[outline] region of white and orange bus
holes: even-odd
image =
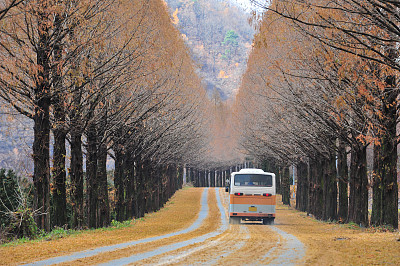
[[[275,217],[276,191],[275,174],[266,172],[260,169],[242,169],[238,172],[232,172],[230,180],[228,190],[230,194],[229,215],[229,220],[230,224],[238,224],[242,221],[261,221],[265,224],[273,224]]]

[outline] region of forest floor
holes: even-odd
[[[299,264],[325,265],[396,264],[400,261],[400,232],[385,232],[369,228],[360,228],[354,225],[320,222],[303,213],[278,203],[275,225],[271,226],[254,223],[243,223],[239,225],[227,225],[226,220],[228,196],[222,189],[209,189],[204,192],[202,188],[184,188],[176,193],[161,211],[147,215],[142,219],[135,220],[133,226],[114,230],[93,230],[55,240],[25,243],[17,245],[0,247],[0,265],[16,265],[38,261],[51,257],[62,256],[84,250],[96,251],[100,247],[144,239],[169,234],[165,237],[109,251],[100,251],[94,255],[64,262],[65,265],[94,264],[109,263],[109,265],[123,265],[131,263],[160,265],[171,264],[193,265],[208,264],[227,265],[234,264],[284,264],[288,263]],[[205,217],[200,219],[199,213],[203,213]],[[201,224],[193,227],[197,220]],[[183,231],[187,227],[193,229]],[[170,233],[178,232],[175,236]]]

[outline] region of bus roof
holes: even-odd
[[[249,168],[245,168],[243,169],[242,169],[238,172],[241,173],[252,173],[256,174],[257,173],[261,174],[266,173],[261,169]]]
[[[275,173],[265,172],[261,169],[251,168],[246,168],[242,169],[238,172],[232,172],[232,174],[244,173],[251,174],[271,174],[275,175],[273,174]]]

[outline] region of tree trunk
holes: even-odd
[[[183,186],[183,181],[184,183],[183,176],[184,171],[182,167],[179,167],[178,170],[178,189],[181,189]]]
[[[154,210],[157,211],[161,208],[160,205],[162,188],[161,187],[161,178],[162,180],[161,172],[161,168],[162,167],[158,166],[154,175],[154,184],[155,188],[154,189],[154,200],[153,202],[154,206]],[[182,174],[183,172],[183,167],[182,169]],[[183,183],[183,178],[182,181]]]
[[[282,171],[282,188],[281,186],[282,200],[283,204],[291,206],[290,205],[290,180],[289,171],[289,167],[284,167]]]
[[[124,175],[123,180],[124,178],[125,196],[125,213],[124,220],[132,219],[135,215],[135,208],[136,202],[134,198],[135,188],[135,165],[133,153],[129,152],[125,155],[125,162],[126,160]]]
[[[321,170],[318,176],[317,175],[318,180],[318,184],[320,184],[320,190],[319,190],[321,197],[319,198],[320,204],[319,202],[320,207],[317,210],[317,216],[316,214],[317,219],[323,220],[327,220],[326,215],[326,203],[328,178],[327,178],[329,166],[329,162],[326,158],[322,158],[319,162],[320,162],[320,168]]]
[[[86,168],[86,173],[87,195],[87,216],[88,224],[89,228],[98,228],[97,219],[97,212],[98,206],[97,202],[98,198],[98,191],[97,168],[97,139],[96,126],[93,121],[88,127],[87,132],[87,145]]]
[[[303,192],[302,191],[302,184],[303,180],[301,174],[300,176],[300,172],[299,165],[296,166],[297,170],[297,181],[295,189],[295,197],[296,203],[295,208],[298,210],[300,210],[301,202],[301,197]]]
[[[163,199],[162,201],[164,205],[168,200],[167,189],[168,191],[167,184],[168,184],[167,169],[165,165],[164,167],[163,165],[161,174],[162,176],[162,192],[163,190],[162,198]],[[192,178],[194,178],[194,175],[190,174],[192,175]]]
[[[138,165],[137,179],[136,187],[137,185],[136,198],[135,196],[137,206],[136,217],[137,218],[143,217],[145,213],[145,168],[146,166],[144,162],[139,162]]]
[[[163,195],[163,181],[162,170],[162,166],[160,166],[158,172],[157,184],[158,188],[158,209],[160,209],[164,206]]]
[[[50,122],[49,118],[50,98],[50,92],[51,88],[50,81],[50,65],[49,58],[51,49],[50,44],[50,28],[51,23],[48,23],[48,18],[44,11],[48,8],[44,2],[39,8],[38,27],[37,68],[37,75],[34,93],[35,108],[34,111],[34,133],[33,150],[34,172],[33,180],[35,189],[34,194],[34,209],[38,209],[43,214],[34,218],[39,228],[50,231],[50,157],[49,153],[50,139]]]
[[[64,105],[65,101],[63,100],[64,95],[60,70],[61,69],[62,49],[60,42],[58,40],[54,46],[54,54],[55,62],[53,69],[52,69],[54,93],[54,119],[55,119],[53,132],[54,138],[53,165],[53,177],[54,181],[53,200],[53,224],[56,226],[64,226],[67,222],[66,209],[67,211],[66,200],[66,146],[65,148],[66,140],[66,135],[67,133],[65,129],[66,119],[66,115]],[[60,26],[60,18],[57,14],[55,22],[58,29]]]
[[[308,214],[310,214],[314,215],[315,213],[315,207],[316,203],[315,201],[316,197],[316,193],[315,174],[315,168],[316,168],[315,164],[316,164],[314,159],[310,159],[309,162],[309,191],[308,210]]]
[[[50,123],[49,122],[49,107],[48,103],[44,103],[42,99],[38,101],[38,107],[35,108],[34,127],[33,157],[34,159],[34,174],[33,178],[35,190],[34,197],[34,209],[39,210],[43,215],[37,216],[35,220],[39,228],[50,231],[50,183],[49,146]]]
[[[323,189],[324,185],[323,180],[324,173],[326,169],[324,166],[324,160],[321,160],[321,159],[316,161],[315,175],[316,185],[316,200],[315,213],[315,217],[320,220],[323,219],[324,202],[323,193]]]
[[[83,164],[82,145],[81,134],[74,130],[71,133],[71,159],[70,168],[71,190],[72,216],[72,228],[81,228],[83,225],[84,216],[83,213]]]
[[[66,149],[65,145],[66,135],[65,130],[61,128],[57,129],[54,129],[54,143],[53,166],[54,189],[53,192],[53,204],[54,216],[53,221],[55,226],[62,226],[66,224],[66,186],[66,172],[65,167]]]
[[[98,159],[98,175],[97,173],[99,184],[99,195],[98,199],[99,213],[99,227],[105,227],[110,224],[110,216],[109,197],[108,193],[107,170],[107,146],[105,143],[101,143],[99,148]]]
[[[282,181],[281,176],[281,170],[280,168],[276,166],[275,169],[274,173],[276,174],[276,193],[281,194],[282,194],[281,187],[281,179]]]
[[[337,220],[337,182],[336,175],[337,177],[336,162],[336,157],[335,153],[331,152],[330,156],[326,161],[326,170],[324,184],[325,189],[324,194],[325,194],[324,201],[324,209],[325,207],[324,215],[324,219],[327,220],[333,221]]]
[[[172,169],[171,165],[167,165],[167,169],[168,183],[168,193],[167,197],[168,199],[172,196],[174,189],[174,184],[173,167]]]
[[[308,202],[308,194],[309,190],[308,185],[308,177],[307,164],[303,162],[299,162],[297,166],[298,179],[297,183],[296,202],[296,209],[300,210],[301,211],[307,211],[308,207],[307,208]]]
[[[203,187],[204,185],[204,179],[203,175],[204,171],[200,170],[196,170],[196,179],[199,185],[197,186]]]
[[[146,180],[145,184],[146,184],[145,188],[146,200],[145,209],[145,213],[149,213],[153,211],[153,202],[154,194],[153,194],[155,182],[154,184],[154,178],[151,167],[151,163],[149,163],[149,167],[146,170]]]
[[[324,174],[324,170],[323,163],[319,159],[314,159],[310,161],[310,198],[309,203],[310,209],[310,213],[314,215],[318,219],[323,219],[323,187],[322,178]]]
[[[116,220],[122,222],[124,219],[124,207],[123,209],[124,195],[123,177],[124,169],[124,155],[122,149],[122,145],[116,143],[114,147],[115,161],[114,181],[115,191],[115,204]]]
[[[341,140],[339,140],[339,147],[337,164],[338,166],[338,179],[339,183],[338,187],[339,191],[339,204],[338,217],[339,221],[343,221],[341,222],[347,221],[348,211],[348,172],[347,155],[345,143]]]
[[[179,180],[178,169],[176,165],[174,164],[172,164],[171,167],[171,171],[174,187],[173,185],[173,189],[172,196],[179,188]]]
[[[379,137],[380,144],[374,146],[374,163],[373,186],[373,201],[371,223],[375,225],[389,225],[396,229],[398,228],[398,194],[397,171],[397,138],[396,134],[397,118],[397,106],[396,102],[398,93],[395,87],[395,78],[388,77],[386,82],[388,86],[385,90],[382,106],[383,119],[381,121],[384,131]]]
[[[366,146],[361,144],[357,145],[353,144],[351,154],[350,179],[350,187],[349,208],[349,212],[348,221],[364,226],[368,226],[368,188],[367,169],[366,150]]]

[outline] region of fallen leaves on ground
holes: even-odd
[[[277,197],[278,205],[277,203],[276,226],[289,233],[294,235],[306,245],[306,255],[305,264],[322,265],[376,265],[387,264],[398,265],[400,262],[400,241],[396,241],[400,236],[399,232],[385,232],[377,231],[366,228],[355,228],[345,224],[330,223],[319,221],[307,215],[306,213],[297,211],[290,207],[285,206],[281,204]]]

